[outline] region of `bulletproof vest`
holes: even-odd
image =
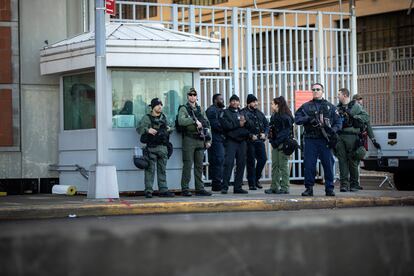
[[[151,128],[153,128],[158,131],[156,135],[152,135],[148,133],[142,135],[141,138],[141,142],[146,143],[148,147],[152,147],[160,145],[167,145],[169,141],[168,125],[167,122],[165,115],[163,114],[158,118],[156,118],[149,114],[147,114],[151,121]]]
[[[250,130],[252,133],[258,135],[256,134],[264,133],[264,128],[263,119],[260,113],[260,111],[256,110],[250,110],[250,109],[246,107],[244,111],[247,118],[246,119],[251,121],[252,127]]]
[[[337,106],[340,117],[341,115],[342,123],[342,128],[346,128],[353,127],[354,124],[352,115],[351,114],[351,110],[355,103],[355,101],[351,101],[346,105],[340,104]]]
[[[201,111],[201,107],[198,105],[197,104],[195,110],[193,109],[189,103],[188,103],[183,106],[186,108],[188,114],[191,118],[196,119],[202,124],[203,128],[207,128],[209,126],[208,123],[208,122],[204,117]],[[184,128],[184,133],[191,134],[197,133],[198,132],[197,128],[193,125],[191,125]]]
[[[318,119],[331,120],[331,111],[332,107],[327,100],[323,99],[322,99],[318,109],[318,105],[313,101],[308,102],[304,107],[304,110],[309,117]],[[306,124],[304,125],[305,131],[305,137],[310,138],[322,138],[323,136],[322,132],[320,127],[314,127],[310,124]]]

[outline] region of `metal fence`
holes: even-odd
[[[364,106],[370,114],[372,125],[399,125],[414,124],[414,45],[411,46],[397,47],[372,51],[358,52],[358,83],[359,93],[364,97]]]
[[[233,94],[239,95],[243,106],[248,93],[254,93],[260,101],[260,108],[269,118],[271,114],[270,104],[273,98],[281,95],[285,97],[292,110],[294,110],[294,95],[296,90],[309,90],[313,82],[325,83],[326,99],[336,103],[336,92],[341,87],[352,87],[352,78],[356,79],[356,70],[352,70],[351,63],[352,51],[355,47],[351,40],[356,38],[351,33],[351,28],[344,27],[343,20],[350,17],[348,13],[242,8],[146,3],[123,1],[117,1],[118,18],[112,20],[119,22],[141,22],[160,23],[169,28],[220,39],[222,47],[220,55],[220,68],[201,71],[201,104],[205,107],[211,104],[211,96],[217,92],[221,92],[227,100]],[[292,179],[303,179],[301,151],[290,160],[292,164]],[[264,174],[265,179],[271,179],[271,160],[270,148],[267,144],[268,154],[268,162]],[[137,10],[145,11],[146,17],[137,17]],[[150,17],[150,10],[157,9],[157,16]],[[298,138],[301,134],[301,128],[296,128]],[[351,19],[351,27],[355,21]],[[129,13],[122,12],[129,9]]]

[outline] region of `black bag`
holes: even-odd
[[[168,155],[167,153],[168,159],[172,156],[173,152],[173,144],[170,142],[167,143],[167,147]]]
[[[185,127],[180,125],[178,121],[179,111],[182,107],[185,107],[185,105],[180,105],[178,108],[175,120],[175,130],[179,133],[184,133],[185,129]]]
[[[293,137],[289,137],[282,145],[281,150],[284,154],[289,156],[295,152],[295,150],[300,148],[300,147],[297,141]]]
[[[134,164],[138,169],[142,169],[144,170],[148,168],[149,164],[149,153],[147,149],[145,147],[143,150],[142,148],[143,154],[142,156],[135,156],[134,154],[133,160]]]

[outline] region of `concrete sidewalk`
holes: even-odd
[[[125,215],[179,213],[220,212],[239,211],[266,211],[337,208],[385,206],[403,206],[414,205],[414,191],[376,190],[364,190],[354,193],[341,193],[336,191],[337,197],[325,197],[324,192],[324,186],[320,185],[315,186],[315,197],[304,197],[300,195],[304,188],[300,185],[291,185],[291,193],[287,195],[270,195],[264,194],[264,190],[269,185],[265,185],[263,190],[251,191],[246,195],[235,195],[231,193],[224,195],[215,192],[212,197],[183,197],[178,195],[174,198],[163,198],[155,197],[151,199],[147,199],[142,196],[125,196],[118,200],[90,200],[83,196],[72,196],[41,194],[33,195],[0,197],[0,220],[25,219],[56,218],[73,217],[98,216]]]

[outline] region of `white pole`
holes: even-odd
[[[322,12],[319,11],[317,14],[317,20],[318,40],[318,61],[319,77],[319,81],[324,87],[325,85],[325,70],[324,65],[325,61],[324,52],[324,42],[323,23],[323,19],[322,21],[323,16]]]
[[[357,40],[356,20],[355,5],[353,1],[351,1],[350,4],[350,10],[351,16],[350,20],[351,34],[351,47],[350,51],[351,59],[350,58],[351,64],[351,72],[352,76],[351,89],[351,93],[354,94],[358,93],[357,74],[357,44],[356,40]]]
[[[238,51],[239,53],[238,46],[238,8],[233,7],[235,8],[232,8],[232,19],[231,17],[232,23],[232,55],[233,77],[233,94],[240,95],[239,88],[239,58]]]
[[[96,164],[91,166],[90,171],[91,173],[89,179],[88,198],[98,199],[109,198],[119,198],[119,193],[115,166],[109,164],[108,155],[108,148],[106,139],[108,130],[108,124],[106,119],[107,115],[106,92],[107,75],[106,60],[106,53],[105,6],[105,0],[96,0],[95,15],[95,56],[96,60],[95,67],[95,90],[96,120]]]

